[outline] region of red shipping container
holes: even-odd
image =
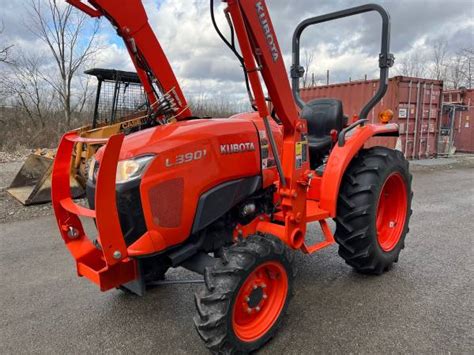
[[[443,82],[436,80],[398,76],[390,79],[387,92],[383,99],[379,102],[369,114],[368,118],[370,122],[379,123],[378,114],[385,109],[391,109],[395,113],[392,121],[400,124],[400,138],[374,137],[367,146],[381,145],[400,149],[408,159],[421,159],[435,157],[437,153],[437,142]],[[358,114],[364,106],[376,92],[379,84],[379,80],[367,80],[307,88],[301,89],[301,97],[306,101],[318,98],[333,98],[342,100],[345,114],[350,118]]]
[[[458,90],[446,90],[443,94],[443,111],[440,130],[439,149],[439,154],[450,154],[455,151],[471,153],[474,153],[474,89],[462,89]]]

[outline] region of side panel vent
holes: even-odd
[[[183,177],[166,181],[150,189],[149,194],[149,200],[152,201],[151,206],[154,224],[166,228],[176,228],[180,226],[183,206],[183,200],[184,182]]]

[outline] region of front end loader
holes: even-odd
[[[223,35],[215,20],[214,1],[210,1],[211,19],[219,35],[241,63],[250,101],[253,111],[226,118],[203,118],[193,116],[169,63],[149,24],[141,0],[127,0],[119,5],[113,0],[67,1],[92,17],[106,17],[122,37],[148,96],[147,117],[152,126],[129,135],[117,134],[105,139],[81,137],[76,131],[63,135],[55,160],[52,178],[52,201],[60,233],[76,264],[78,275],[87,278],[103,291],[118,288],[142,295],[150,285],[160,285],[169,268],[182,267],[202,275],[204,285],[195,295],[195,327],[208,349],[215,353],[249,353],[261,347],[274,336],[288,307],[294,285],[294,256],[296,252],[311,254],[337,242],[340,256],[357,272],[379,275],[392,268],[404,246],[411,213],[411,177],[406,160],[400,152],[382,147],[364,148],[365,143],[373,136],[398,136],[398,125],[389,123],[390,111],[381,111],[381,124],[368,124],[367,116],[386,93],[389,69],[395,60],[390,53],[390,19],[384,9],[377,5],[365,5],[305,20],[297,27],[293,39],[292,88],[265,0],[227,0],[225,12],[230,29],[230,39]],[[299,94],[299,81],[304,72],[299,62],[301,33],[309,26],[374,10],[382,16],[382,44],[379,58],[380,86],[372,99],[361,110],[358,121],[348,123],[340,100],[326,98],[303,103]],[[88,207],[76,204],[71,195],[69,174],[74,148],[78,144],[103,144],[89,165],[87,183]],[[322,240],[311,244],[306,237],[309,222],[321,226]],[[87,236],[80,218],[94,218],[98,236]],[[335,233],[329,225],[330,219],[336,221]]]

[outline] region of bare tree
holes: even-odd
[[[469,88],[470,89],[472,89],[473,85],[473,81],[474,59],[474,48],[465,48],[460,51],[460,54],[464,57],[465,65],[465,86]]]
[[[439,39],[432,42],[432,56],[433,64],[431,72],[431,76],[437,80],[446,80],[447,72],[448,49],[448,42],[443,39]]]
[[[0,63],[5,63],[9,64],[10,62],[10,58],[11,50],[13,47],[13,45],[7,44],[2,42],[0,42]],[[0,36],[2,36],[4,31],[4,25],[2,21],[2,23],[0,26]]]
[[[418,51],[416,51],[400,59],[397,70],[400,75],[412,77],[424,77],[427,73],[427,58]]]
[[[456,53],[451,59],[448,65],[448,81],[451,88],[455,89],[459,89],[463,85],[466,78],[466,70],[467,68],[465,58],[461,53]]]
[[[314,58],[314,52],[306,50],[305,48],[304,53],[304,74],[302,80],[302,84],[303,88],[307,87],[309,83],[309,80],[310,68],[313,62]]]
[[[48,84],[44,79],[40,67],[40,60],[39,56],[29,56],[21,53],[16,57],[20,58],[11,64],[10,69],[3,81],[3,85],[6,91],[13,100],[14,104],[22,110],[23,117],[27,117],[36,129],[37,134],[41,134],[46,125],[48,114],[50,114],[56,101],[54,90],[51,90]]]
[[[202,92],[189,99],[189,103],[191,107],[194,114],[201,117],[228,117],[242,111],[239,107],[225,96],[214,96],[210,97],[203,92]],[[248,109],[246,106],[243,110]]]
[[[73,100],[73,83],[83,67],[92,60],[98,49],[94,43],[99,26],[97,20],[91,28],[86,15],[73,10],[71,6],[60,3],[56,0],[31,0],[30,4],[32,24],[30,30],[48,46],[55,61],[59,73],[59,77],[44,75],[45,80],[51,85],[61,102],[64,112],[66,124],[69,128],[75,107],[83,107],[84,97],[88,93],[83,93],[79,99]],[[83,33],[88,33],[88,38],[80,37]]]

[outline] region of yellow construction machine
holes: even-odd
[[[98,81],[92,123],[77,129],[81,136],[85,138],[107,138],[119,132],[129,133],[146,127],[148,122],[147,99],[137,73],[108,69],[92,69],[85,72],[85,73],[96,77]],[[28,157],[8,188],[7,192],[23,204],[28,205],[43,203],[51,201],[51,175],[56,149],[37,149]],[[102,144],[90,144],[76,143],[75,153],[71,168],[70,182],[73,196],[77,198],[85,194],[85,185],[87,178],[87,163]]]

